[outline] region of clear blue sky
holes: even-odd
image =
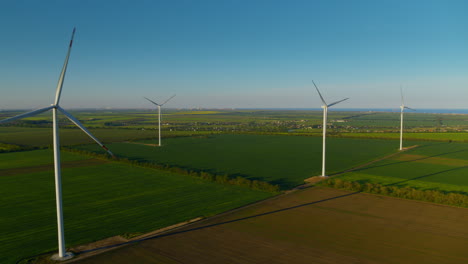
[[[416,108],[468,108],[468,1],[413,1],[409,0],[333,1],[218,0],[116,1],[93,1],[75,0],[61,1],[5,0],[0,2],[0,109],[41,107],[52,103],[57,82],[73,26],[78,27],[62,95],[62,106],[66,108],[89,107],[152,107],[141,96],[145,96],[159,100],[178,94],[167,107],[252,107],[315,108],[321,105],[311,82],[313,78],[319,86],[326,100],[332,101],[347,97],[352,98],[336,107],[351,108],[382,107],[397,108],[400,103],[399,86],[403,86],[408,106]]]

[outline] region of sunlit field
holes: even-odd
[[[273,194],[236,186],[219,184],[188,176],[91,158],[85,156],[64,152],[62,156],[62,172],[65,233],[67,246],[90,242],[112,236],[147,232],[194,218],[211,216],[252,202],[267,198]],[[52,150],[38,150],[34,151],[7,153],[0,154],[0,189],[2,194],[0,220],[0,244],[0,263],[14,263],[21,259],[45,252],[57,250],[57,234]]]
[[[264,181],[280,185],[282,189],[289,189],[304,183],[304,179],[319,175],[321,171],[322,139],[318,137],[251,135],[216,135],[212,136],[174,138],[164,139],[162,148],[153,145],[158,142],[151,140],[126,143],[115,143],[108,145],[116,155],[139,161],[174,166],[220,174],[226,174]],[[395,152],[397,148],[397,142],[385,140],[330,138],[328,142],[328,152],[327,173],[333,174]],[[76,149],[100,152],[100,148],[93,145],[78,146]]]

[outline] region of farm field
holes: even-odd
[[[468,253],[465,248],[468,243],[468,210],[464,209],[369,194],[359,194],[328,188],[312,187],[270,200],[171,232],[117,249],[74,262],[79,264],[124,263],[159,263],[164,264],[181,263],[202,264],[217,263],[289,263],[373,263],[396,264],[413,263],[456,264],[468,262]]]
[[[232,176],[239,176],[254,180],[260,180],[279,185],[283,189],[289,189],[302,184],[304,179],[319,175],[321,171],[322,139],[318,137],[255,135],[212,135],[214,136],[196,137],[170,138],[163,140],[163,147],[155,147],[147,144],[155,144],[155,140],[126,143],[113,143],[108,146],[117,156],[145,162],[150,162],[186,168],[192,170],[200,170],[216,174],[228,174]],[[327,164],[327,173],[332,174],[381,157],[396,151],[398,142],[385,140],[329,138],[327,142],[328,159]],[[77,146],[77,149],[97,152],[102,150],[93,145]]]
[[[321,136],[322,115],[321,111],[303,110],[235,109],[231,110],[221,109],[199,110],[177,109],[165,109],[162,118],[162,130],[165,137],[227,133],[232,134],[243,134],[247,133],[262,134],[292,135]],[[99,138],[105,143],[153,138],[156,134],[157,115],[153,108],[139,110],[80,110],[70,111]],[[399,112],[343,111],[330,111],[329,116],[329,137],[340,137],[392,139],[399,139]],[[410,140],[451,141],[468,142],[468,115],[462,114],[436,114],[407,112],[405,116],[405,139]],[[51,114],[42,114],[9,124],[0,125],[0,143],[45,147],[51,144]],[[64,145],[84,144],[90,141],[69,121],[65,118],[60,118],[62,140]],[[18,114],[23,111],[0,111],[0,119]],[[0,144],[0,151],[4,148]]]
[[[406,140],[419,141],[417,140],[430,141],[453,142],[468,142],[468,133],[463,132],[451,133],[450,132],[438,133],[426,132],[422,133],[412,132],[408,133],[404,133],[404,139]],[[373,132],[365,133],[361,133],[340,133],[337,137],[362,138],[388,139],[395,139],[395,140],[400,138],[400,133],[379,133]]]
[[[432,142],[410,150],[382,161],[377,162],[361,169],[338,176],[338,178],[349,181],[356,181],[362,183],[370,182],[386,185],[406,186],[424,190],[438,190],[446,192],[456,192],[468,195],[468,144],[464,143],[454,143]]]
[[[65,232],[67,246],[90,242],[117,235],[143,233],[198,217],[210,216],[269,197],[273,194],[236,186],[219,184],[188,176],[151,169],[131,166],[125,164],[96,159],[62,151],[62,174]],[[21,259],[57,249],[57,241],[55,199],[52,150],[36,150],[34,151],[6,153],[0,154],[0,188],[2,196],[0,203],[1,210],[0,217],[0,263],[14,263]]]
[[[4,143],[41,147],[52,145],[52,128],[34,128],[12,127],[0,127],[0,140]],[[122,129],[90,129],[91,133],[104,142],[111,142],[128,140],[154,137],[154,131],[144,130]],[[74,128],[72,129],[60,128],[60,138],[63,146],[64,145],[84,144],[94,142],[90,138],[79,129]]]
[[[413,112],[407,110],[405,113],[405,126],[411,128],[420,128],[422,127],[443,129],[449,127],[466,127],[468,124],[468,118],[466,114],[443,114],[427,113]],[[400,119],[400,109],[394,111],[396,112],[358,112],[354,115],[344,117],[347,125],[356,127],[379,128],[385,128],[398,127]]]
[[[24,146],[43,147],[52,146],[52,128],[4,127],[0,127],[0,139],[1,143],[6,143]],[[98,128],[96,129],[88,129],[92,134],[98,138],[105,144],[112,142],[119,142],[123,141],[153,138],[158,133],[154,130],[107,128],[108,129]],[[60,138],[62,146],[92,143],[95,142],[91,139],[79,129],[75,128],[60,128]],[[171,132],[171,136],[189,136],[195,134],[192,132],[179,131],[175,132]],[[199,132],[196,134],[206,134],[208,133]]]
[[[254,132],[283,133],[303,133],[307,134],[320,132],[322,121],[322,112],[315,110],[280,110],[258,109],[216,109],[200,110],[178,109],[164,109],[162,117],[163,130],[170,132],[183,131],[200,132],[205,131],[231,133]],[[352,133],[356,132],[363,133],[384,132],[399,133],[399,111],[393,112],[358,111],[329,111],[329,124],[331,133]],[[157,118],[155,109],[125,110],[77,110],[71,111],[86,127],[96,129],[100,128],[155,129]],[[408,112],[405,115],[405,128],[411,132],[455,132],[467,134],[468,128],[468,114],[439,114]],[[51,126],[51,114],[42,114],[32,117],[3,126],[7,127],[16,126],[39,128]],[[20,113],[23,111],[0,111],[0,120]],[[73,127],[70,121],[61,117],[60,122],[63,127]],[[465,135],[464,139],[468,139]]]

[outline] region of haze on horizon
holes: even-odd
[[[403,86],[406,104],[414,108],[468,108],[468,18],[465,13],[468,8],[468,2],[459,0],[447,1],[402,1],[278,1],[218,1],[214,0],[194,1],[183,0],[175,1],[33,1],[7,1],[0,10],[1,45],[0,54],[0,109],[25,109],[51,105],[72,29],[76,27],[77,31],[62,95],[62,105],[67,108],[152,108],[142,96],[157,100],[163,100],[174,94],[178,96],[166,106],[172,108],[319,108],[321,103],[311,83],[313,78],[328,102],[350,97],[341,107],[346,108],[398,108],[400,101],[399,86]]]

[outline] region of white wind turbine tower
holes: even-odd
[[[65,260],[74,256],[71,252],[65,252],[64,226],[63,223],[61,175],[60,160],[59,128],[57,115],[58,111],[62,112],[65,116],[83,131],[112,156],[114,155],[79,122],[76,118],[59,106],[59,104],[62,88],[66,72],[75,32],[75,28],[74,27],[65,61],[59,79],[56,90],[55,100],[53,104],[50,106],[29,112],[9,118],[0,121],[0,123],[4,123],[15,120],[33,116],[47,111],[52,109],[53,115],[53,144],[54,160],[55,180],[56,202],[58,233],[58,253],[52,257],[57,260]]]
[[[329,104],[326,103],[319,90],[314,81],[312,80],[313,83],[320,97],[323,104],[322,108],[324,109],[323,112],[323,127],[322,125],[323,133],[323,146],[322,165],[322,177],[326,177],[327,176],[325,172],[326,170],[326,135],[327,121],[327,117],[328,107],[330,107],[346,100],[350,98],[346,98]]]
[[[400,86],[401,98],[402,103],[400,107],[401,111],[401,115],[400,134],[400,146],[399,150],[403,150],[403,129],[404,131],[403,124],[403,120],[404,110],[405,108],[408,109],[415,111],[415,110],[404,105],[404,99],[402,89]]]
[[[144,98],[152,103],[158,107],[158,124],[159,136],[158,145],[161,146],[161,107],[174,97],[176,96],[175,94],[161,104],[159,104],[145,97]]]

